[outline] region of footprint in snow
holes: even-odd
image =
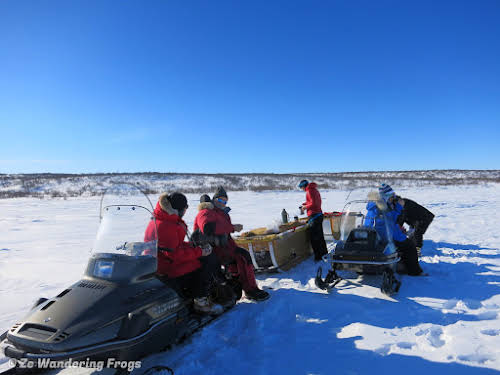
[[[463,301],[466,306],[470,309],[478,309],[482,307],[482,305],[481,301],[470,299],[466,299]]]
[[[397,343],[397,346],[402,349],[411,349],[416,345],[415,343],[407,342],[401,342]]]
[[[451,299],[443,303],[443,308],[448,310],[451,309],[455,308],[459,301],[456,299]]]
[[[427,331],[428,330],[420,330],[415,333],[416,336],[420,336],[424,335]]]
[[[7,251],[11,250],[7,248],[4,248],[0,249],[0,251]]]
[[[39,219],[35,219],[31,221],[34,223],[43,222],[43,220]]]
[[[499,335],[500,331],[499,329],[484,329],[486,330],[481,330],[480,332],[485,335],[491,336],[495,336]]]
[[[437,207],[447,205],[447,203],[432,203],[427,205],[429,207]]]
[[[432,327],[428,329],[427,336],[427,340],[430,344],[432,346],[436,348],[439,348],[445,345],[445,341],[440,337],[443,335],[443,331],[441,327]]]
[[[375,348],[375,352],[381,355],[388,355],[390,350],[390,346],[389,344],[385,344],[380,347],[376,349]]]
[[[497,313],[496,311],[487,311],[477,315],[478,319],[481,320],[492,320],[496,319],[498,314]]]
[[[491,355],[485,354],[473,353],[475,354],[463,355],[458,356],[458,359],[462,361],[469,362],[473,362],[481,364],[483,364],[486,362],[494,359]]]

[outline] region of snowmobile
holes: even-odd
[[[17,360],[17,365],[9,373],[21,366],[41,370],[38,364],[50,361],[79,360],[106,361],[112,357],[116,362],[136,360],[155,352],[161,351],[187,337],[199,328],[216,317],[196,314],[192,308],[192,300],[184,297],[181,291],[175,289],[156,277],[158,248],[156,238],[144,243],[144,232],[150,220],[154,220],[153,207],[147,196],[136,188],[128,185],[121,185],[106,191],[101,200],[100,223],[96,239],[83,278],[52,298],[41,298],[37,301],[24,319],[20,320],[1,336],[1,346],[6,357]]]
[[[340,270],[347,270],[356,272],[360,274],[382,274],[381,290],[384,294],[391,295],[399,290],[401,283],[395,276],[396,267],[400,259],[393,241],[392,232],[384,210],[380,210],[376,218],[367,218],[367,208],[371,205],[375,205],[380,202],[369,199],[348,201],[343,210],[340,226],[341,235],[339,240],[329,252],[323,256],[323,260],[330,265],[330,269],[325,278],[322,278],[322,267],[318,268],[315,280],[316,286],[324,290],[329,290],[335,287],[342,279],[336,272]]]

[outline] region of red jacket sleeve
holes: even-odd
[[[224,217],[211,210],[206,209],[201,211],[198,215],[197,219],[198,226],[203,233],[204,228],[207,223],[215,223],[215,235],[219,235],[228,234],[234,232],[234,227],[231,222],[229,218]]]
[[[148,225],[145,232],[144,238],[144,242],[149,242],[155,240],[156,240],[156,238],[155,221],[153,220],[151,220]]]
[[[311,194],[308,189],[306,192],[306,199],[305,203],[302,203],[302,204],[306,209],[311,207],[312,203],[311,196]]]
[[[194,247],[189,243],[179,239],[180,235],[176,233],[169,233],[169,235],[165,236],[161,239],[161,245],[159,246],[172,250],[167,252],[169,258],[176,262],[181,262],[193,260],[198,258],[202,256],[202,251],[199,247]]]

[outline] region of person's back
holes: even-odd
[[[418,250],[423,246],[423,236],[429,226],[434,218],[434,214],[424,207],[412,200],[407,198],[400,198],[403,203],[403,210],[401,215],[398,219],[398,223],[402,225],[406,223],[415,229],[414,236],[415,244]]]
[[[373,192],[368,195],[370,200],[366,205],[367,213],[363,224],[366,226],[374,227],[383,240],[387,240],[387,233],[391,234],[394,241],[402,241],[406,240],[406,236],[402,231],[397,221],[403,207],[398,203],[392,204],[390,208],[384,200],[380,196],[377,192]]]
[[[160,279],[168,280],[181,290],[188,290],[194,299],[194,307],[197,311],[210,314],[219,314],[223,312],[222,306],[213,303],[208,297],[214,271],[202,265],[199,258],[211,256],[211,247],[202,248],[194,246],[184,240],[187,232],[187,227],[182,218],[188,207],[186,197],[180,193],[161,195],[154,211],[156,222],[156,230],[158,238],[158,274]],[[155,221],[150,221],[145,233],[145,239],[149,238],[155,230]]]
[[[202,256],[202,249],[193,247],[188,243],[184,241],[186,230],[185,225],[181,218],[172,212],[164,211],[161,206],[159,201],[154,211],[156,223],[156,230],[158,234],[158,247],[160,250],[158,256],[158,269],[157,273],[161,276],[166,276],[170,278],[175,278],[196,270],[201,266],[198,258]],[[151,220],[145,234],[145,239],[149,238],[154,230],[155,222]]]
[[[416,202],[410,199],[406,198],[400,198],[404,201],[402,215],[400,220],[402,220],[412,226],[415,226],[418,221],[423,220],[428,220],[432,221],[434,214],[424,207]]]

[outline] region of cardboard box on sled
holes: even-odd
[[[288,223],[280,226],[280,233],[270,234],[266,234],[267,228],[259,228],[243,234],[242,236],[235,238],[236,243],[241,247],[249,251],[254,267],[257,272],[287,271],[310,256],[312,253],[310,242],[308,226],[303,221]]]

